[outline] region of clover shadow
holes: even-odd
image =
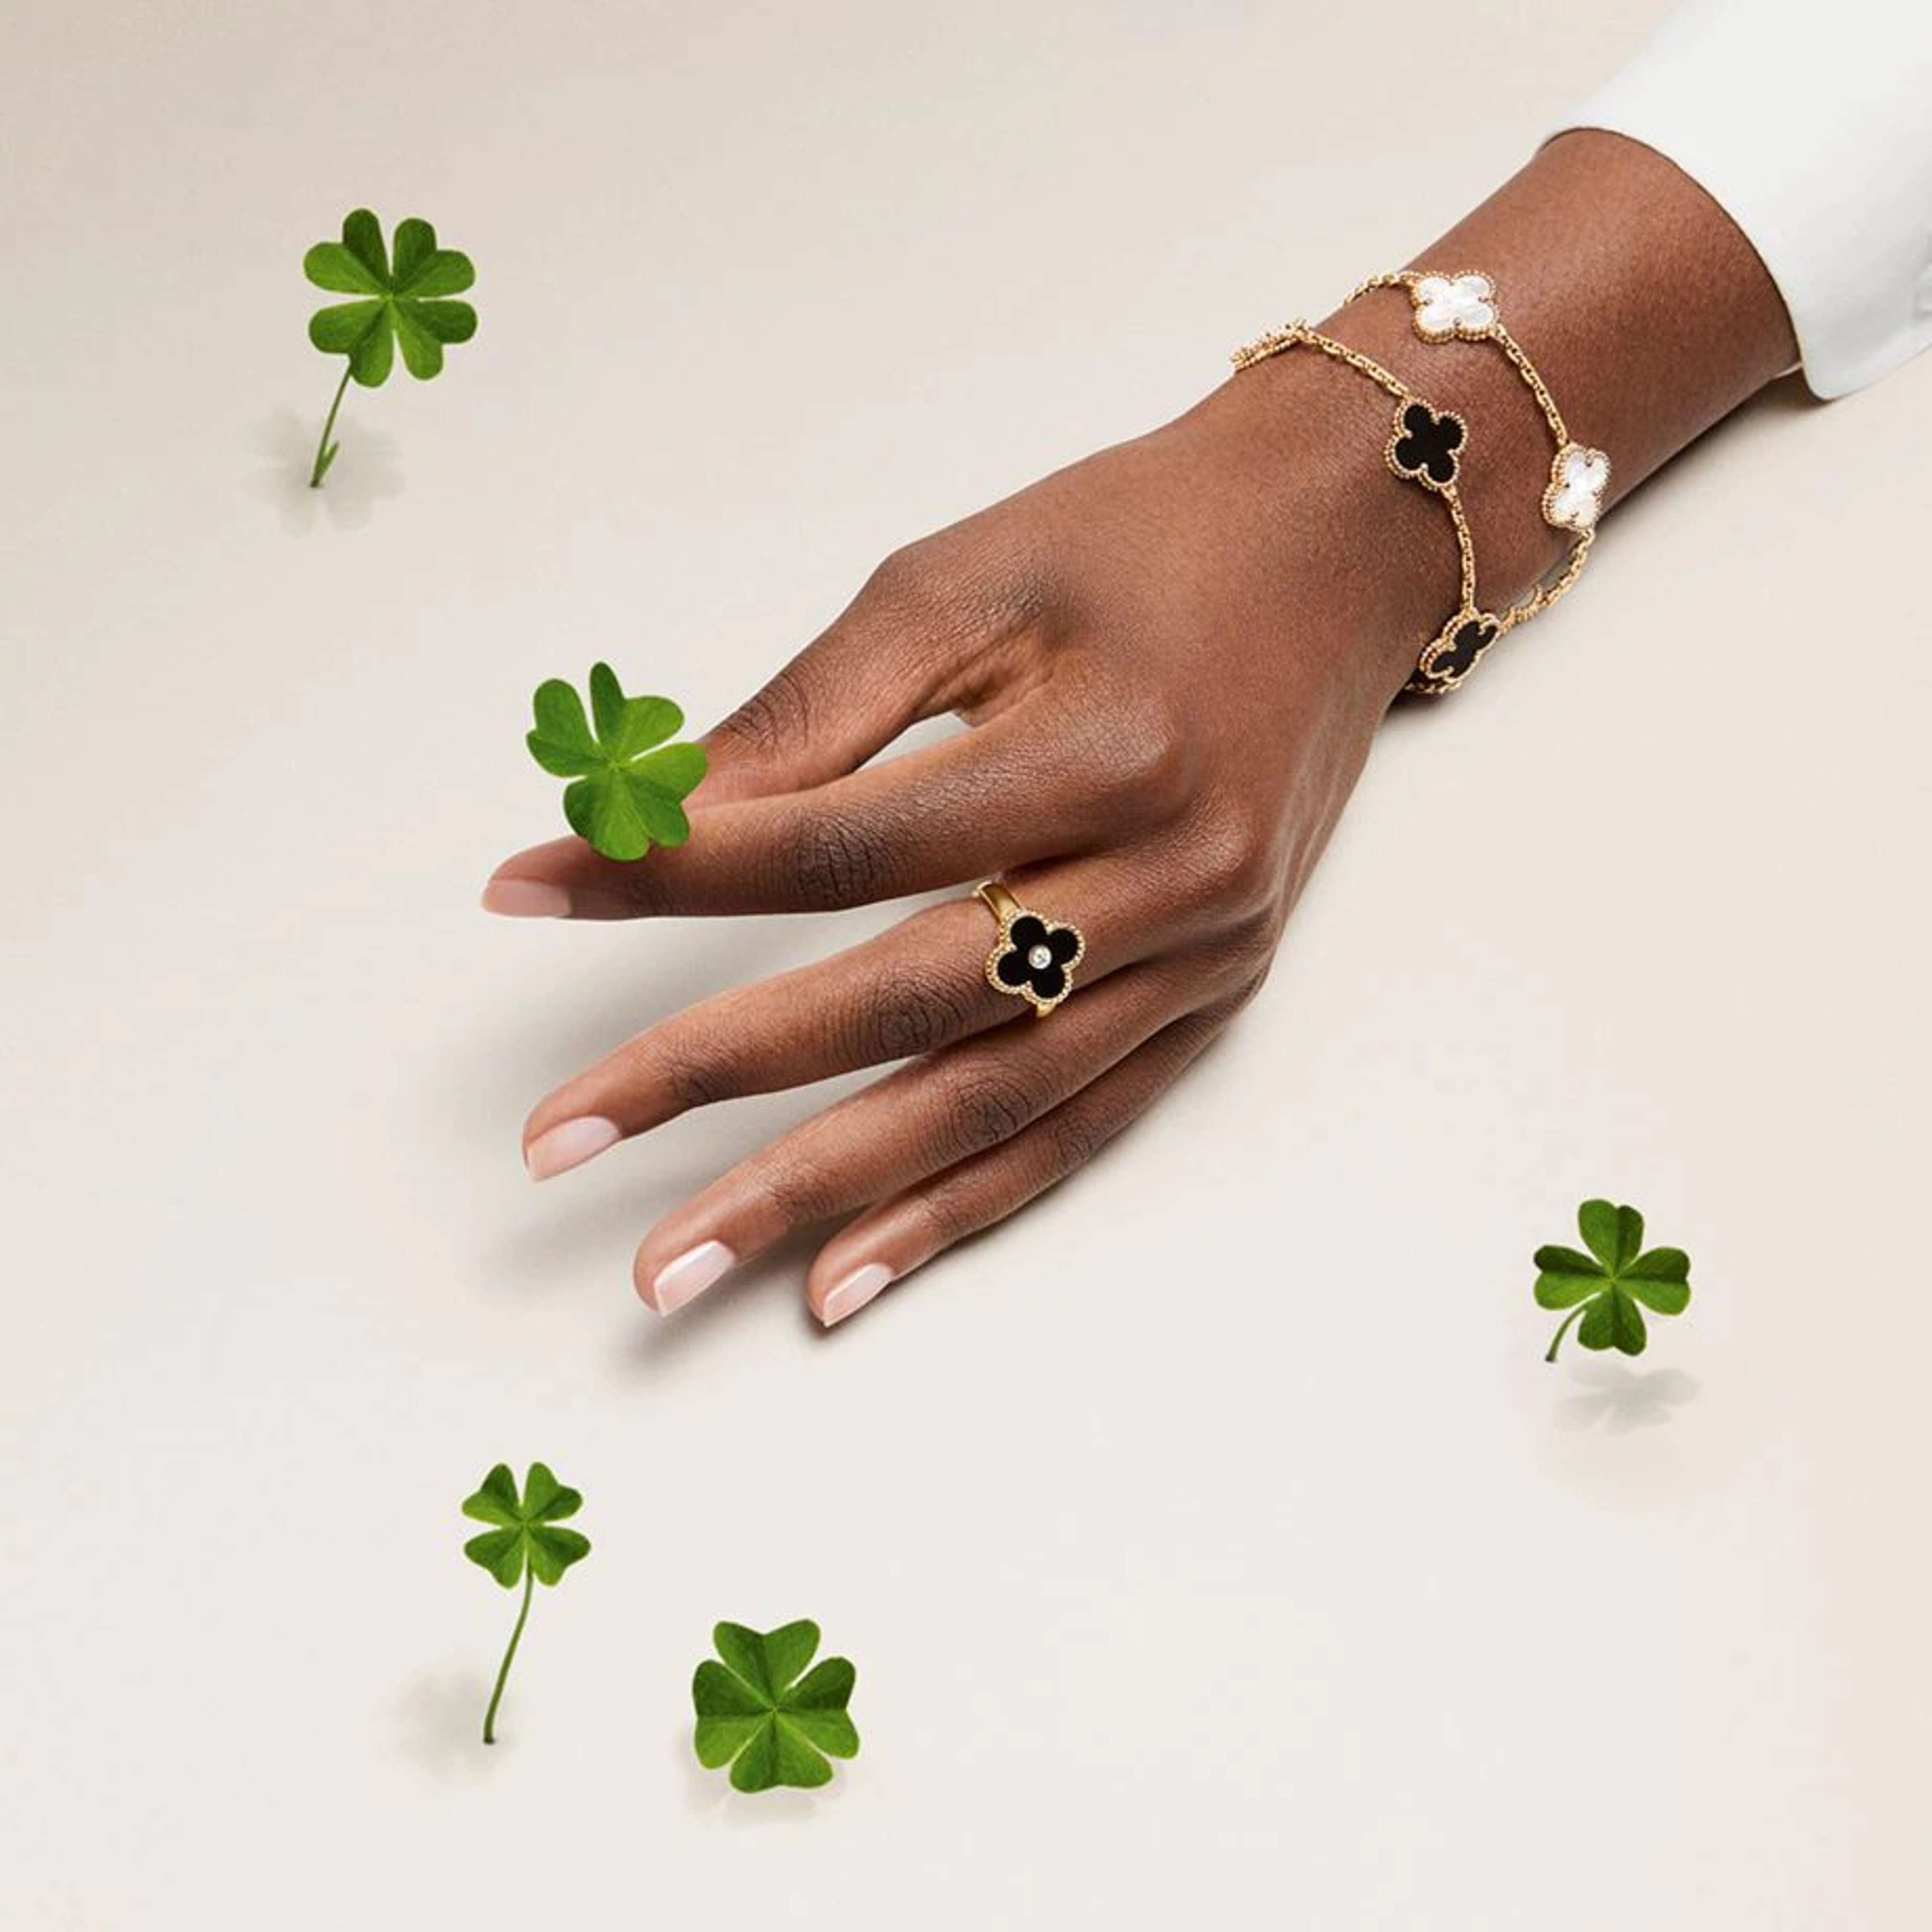
[[[336,436],[341,446],[322,488],[311,488],[308,482],[320,428],[320,415],[312,422],[286,406],[256,424],[250,434],[249,448],[263,464],[249,478],[252,493],[276,508],[288,535],[306,536],[325,521],[338,529],[358,529],[369,524],[379,503],[401,496],[404,488],[394,439],[377,430],[338,423]]]
[[[1572,1370],[1572,1381],[1585,1385],[1580,1390],[1568,1395],[1558,1406],[1555,1417],[1557,1427],[1572,1434],[1602,1428],[1610,1434],[1624,1434],[1665,1426],[1700,1393],[1700,1384],[1685,1371],[1670,1368],[1637,1371],[1622,1362],[1578,1363]]]
[[[757,1793],[741,1793],[730,1784],[728,1769],[708,1770],[699,1763],[692,1747],[689,1725],[673,1734],[673,1746],[685,1772],[687,1815],[718,1820],[731,1829],[806,1822],[838,1798],[843,1777],[836,1774],[830,1784],[814,1790],[784,1786]]]
[[[473,1780],[484,1774],[502,1746],[484,1747],[480,1737],[481,1714],[488,1694],[488,1679],[471,1672],[448,1669],[420,1670],[403,1685],[394,1702],[399,1746],[404,1757],[441,1780]]]

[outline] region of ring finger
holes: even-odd
[[[1252,988],[1252,984],[1173,1020],[1060,1105],[1014,1136],[914,1185],[862,1214],[838,1232],[820,1252],[809,1270],[807,1298],[815,1315],[829,1328],[858,1311],[883,1290],[956,1244],[1010,1216],[1040,1193],[1074,1172],[1160,1097],[1220,1032]]]
[[[919,911],[882,934],[821,962],[706,999],[646,1030],[539,1103],[525,1123],[523,1150],[532,1177],[547,1179],[700,1104],[783,1089],[937,1049],[1004,1022],[1022,1011],[1018,999],[993,988],[983,970],[998,934],[984,905],[970,896]],[[1054,865],[1010,880],[1021,902],[1056,922],[1077,927],[1088,942],[1068,1005],[1048,1022],[1057,1027],[1108,974],[1186,942],[1188,922],[1150,857],[1121,854]]]
[[[1121,970],[1071,1002],[1050,1027],[1009,1024],[904,1067],[822,1112],[736,1167],[662,1221],[640,1245],[634,1271],[639,1294],[660,1314],[673,1313],[732,1268],[770,1247],[794,1228],[866,1208],[1011,1138],[1081,1090],[1175,1018],[1217,992],[1232,968],[1215,968],[1193,955],[1177,955]]]

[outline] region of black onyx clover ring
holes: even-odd
[[[988,982],[1000,992],[1028,1000],[1037,1018],[1043,1018],[1066,998],[1072,989],[1072,970],[1084,955],[1084,940],[1075,927],[1052,921],[1022,907],[1008,890],[996,880],[980,883],[975,891],[1000,925],[1000,940],[986,957],[984,971]]]

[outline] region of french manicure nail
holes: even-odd
[[[526,1149],[524,1157],[527,1171],[533,1180],[546,1180],[584,1162],[613,1145],[621,1136],[617,1124],[602,1117],[587,1116],[566,1120],[539,1135]]]
[[[484,910],[510,917],[562,917],[568,915],[571,908],[570,896],[565,888],[551,883],[523,878],[494,878],[486,885],[481,900]]]
[[[843,1320],[872,1300],[892,1279],[891,1270],[883,1264],[874,1263],[863,1265],[841,1281],[825,1296],[820,1319],[827,1328]]]
[[[719,1240],[707,1240],[677,1256],[658,1271],[652,1282],[649,1303],[662,1316],[668,1316],[680,1309],[713,1284],[735,1264],[737,1258],[733,1250]]]

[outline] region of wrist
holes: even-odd
[[[1498,286],[1510,327],[1561,405],[1559,426],[1495,341],[1420,338],[1406,290],[1376,288],[1328,316],[1319,332],[1388,371],[1388,378],[1467,426],[1456,481],[1473,548],[1474,583],[1457,585],[1454,527],[1444,532],[1441,506],[1382,464],[1391,412],[1386,380],[1292,346],[1244,370],[1221,394],[1240,398],[1228,407],[1277,459],[1277,515],[1292,525],[1300,502],[1298,550],[1316,563],[1322,593],[1346,620],[1338,638],[1396,689],[1460,601],[1501,614],[1547,578],[1575,542],[1544,518],[1556,436],[1610,453],[1611,502],[1790,364],[1792,338],[1780,298],[1750,244],[1714,202],[1670,161],[1624,137],[1585,130],[1550,142],[1523,171],[1412,265],[1452,274],[1479,268]]]
[[[1280,610],[1310,655],[1360,685],[1364,700],[1379,712],[1394,700],[1456,602],[1459,558],[1453,529],[1438,499],[1392,475],[1383,455],[1395,405],[1382,391],[1326,358],[1299,352],[1276,356],[1239,372],[1196,410],[1215,439],[1225,491],[1266,523],[1264,543]]]
[[[1411,296],[1400,286],[1370,290],[1316,325],[1321,332],[1365,354],[1402,381],[1434,410],[1457,415],[1467,426],[1467,440],[1458,451],[1457,489],[1472,535],[1477,565],[1474,602],[1478,609],[1501,613],[1556,569],[1575,546],[1576,534],[1550,524],[1542,508],[1557,448],[1542,409],[1510,361],[1490,341],[1426,342],[1415,334]],[[1445,587],[1438,572],[1432,602],[1418,614],[1432,638],[1457,602],[1454,579]],[[1455,561],[1452,529],[1438,504],[1438,549],[1448,548],[1452,574]],[[1585,428],[1567,425],[1575,440],[1592,443]],[[1397,482],[1406,495],[1427,494]]]
[[[1796,345],[1781,297],[1751,244],[1718,203],[1672,162],[1637,142],[1586,128],[1549,142],[1516,177],[1408,266],[1452,274],[1478,268],[1498,289],[1503,317],[1560,406],[1569,439],[1610,457],[1606,508],[1792,363]],[[1438,409],[1456,412],[1470,426],[1458,484],[1477,537],[1482,606],[1496,610],[1520,597],[1556,566],[1571,542],[1540,514],[1555,448],[1540,406],[1518,370],[1486,340],[1420,339],[1407,290],[1385,286],[1372,290],[1331,314],[1322,329],[1375,358]]]

